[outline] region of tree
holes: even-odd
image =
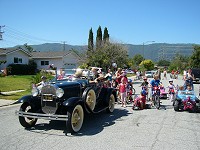
[[[112,63],[114,62],[116,63],[118,67],[123,67],[127,62],[128,57],[127,52],[127,48],[120,44],[114,43],[106,43],[94,53],[90,53],[87,62],[88,62],[90,66],[95,66],[107,69],[112,67]]]
[[[107,27],[104,28],[103,41],[104,43],[109,42],[109,36]]]
[[[25,49],[29,52],[33,52],[35,50],[33,48],[26,43],[24,45]]]
[[[127,62],[127,67],[133,69],[135,69],[135,63],[133,58],[129,58]]]
[[[138,54],[134,55],[133,59],[135,63],[135,65],[139,66],[139,65],[144,59],[142,55]]]
[[[185,69],[185,67],[186,69],[188,65],[189,67],[189,57],[183,56],[179,54],[176,54],[176,55],[171,62],[169,68],[170,72],[172,70],[180,70],[180,71]]]
[[[152,60],[145,60],[141,62],[140,65],[139,65],[142,71],[149,70],[150,70],[154,69],[154,64]]]
[[[169,66],[170,65],[170,61],[169,61],[162,59],[163,60],[159,60],[157,64],[159,65],[157,66]]]
[[[190,58],[190,64],[192,68],[200,68],[200,46],[196,45],[195,47],[194,45],[194,50],[192,56]]]
[[[93,38],[93,34],[92,27],[89,32],[88,45],[88,51],[93,51],[94,45]]]
[[[101,27],[100,25],[97,31],[96,42],[96,49],[99,49],[102,45],[102,32]]]

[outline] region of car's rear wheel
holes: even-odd
[[[113,94],[111,94],[109,100],[109,105],[107,109],[107,112],[112,113],[114,110],[115,102],[115,98]]]
[[[75,106],[72,110],[68,112],[68,117],[67,124],[66,122],[68,132],[73,133],[74,133],[78,132],[81,128],[83,123],[84,117],[84,112],[82,106],[78,104],[78,105]]]
[[[19,121],[22,126],[26,128],[28,128],[32,127],[36,124],[37,120],[36,118],[31,118],[27,117],[19,116]],[[23,103],[20,108],[20,111],[27,112],[34,112],[31,106],[29,106],[31,105],[27,103]]]

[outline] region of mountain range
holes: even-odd
[[[196,44],[177,44],[159,43],[152,43],[154,44],[143,45],[123,44],[123,45],[127,47],[128,51],[128,54],[130,58],[137,54],[141,54],[146,59],[150,59],[154,61],[157,61],[162,59],[171,61],[170,60],[177,54],[180,54],[184,56],[188,56],[192,55],[193,49],[194,51],[193,46]],[[84,53],[87,49],[87,45],[72,45],[56,43],[44,43],[46,44],[34,45],[29,45],[36,51],[42,51],[40,52],[49,51],[65,51],[74,49],[80,53]]]

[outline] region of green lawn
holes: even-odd
[[[5,99],[16,100],[23,96],[24,95],[30,94],[31,88],[32,79],[33,75],[25,75],[21,76],[17,75],[16,76],[12,76],[0,77],[0,91],[3,92],[19,90],[26,90],[23,92],[21,92],[8,95],[4,95],[0,94],[0,99]]]

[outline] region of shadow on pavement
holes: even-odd
[[[104,111],[98,114],[90,114],[85,115],[85,116],[82,128],[81,129],[78,133],[73,134],[74,136],[78,136],[93,135],[100,133],[105,127],[108,127],[114,125],[116,120],[120,119],[122,117],[127,116],[130,114],[132,114],[125,109],[115,109],[113,113],[108,113],[104,112]],[[45,131],[58,130],[63,130],[64,136],[65,135],[67,136],[66,123],[65,121],[49,121],[49,123],[40,123],[35,125],[34,127],[26,129],[27,130],[33,132],[45,134],[53,134],[49,132],[45,132]],[[54,131],[54,135],[57,135],[56,133]],[[59,136],[63,136],[63,135],[58,135]]]

